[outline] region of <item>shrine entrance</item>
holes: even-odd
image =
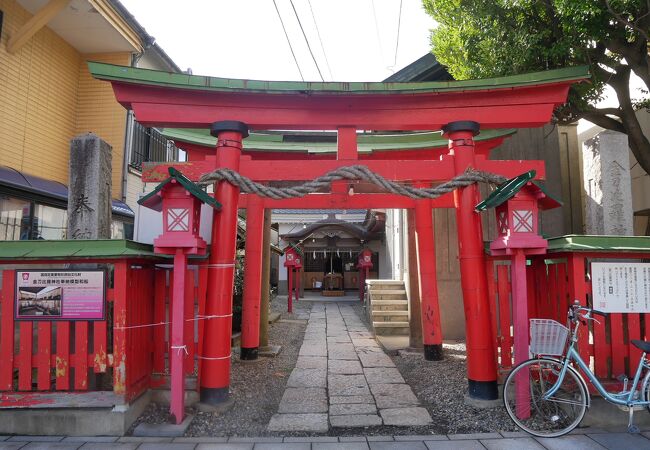
[[[146,126],[209,129],[212,137],[204,141],[210,152],[187,163],[153,165],[143,169],[144,182],[159,182],[166,179],[171,165],[191,180],[214,185],[214,197],[223,207],[214,213],[212,243],[207,268],[207,293],[203,313],[214,320],[206,320],[199,338],[200,394],[202,403],[215,406],[228,400],[230,364],[230,330],[237,208],[246,208],[247,235],[241,358],[256,358],[259,344],[262,226],[265,209],[350,209],[401,208],[415,210],[417,252],[425,358],[432,360],[443,358],[438,296],[432,208],[454,208],[456,212],[462,291],[466,325],[468,394],[476,399],[497,399],[496,343],[492,339],[482,222],[474,209],[480,200],[476,181],[499,182],[534,169],[538,178],[545,178],[543,161],[489,161],[489,153],[510,133],[503,128],[538,127],[548,123],[555,107],[565,102],[569,86],[589,76],[585,67],[486,80],[422,83],[306,83],[233,80],[168,73],[89,62],[92,76],[111,82],[118,102],[134,111],[137,121]],[[249,130],[336,130],[336,151],[325,156],[296,151],[288,142],[278,142],[276,151],[259,152],[248,144]],[[375,136],[394,135],[381,149],[359,152],[365,129]],[[414,144],[420,130],[443,132],[436,142]]]

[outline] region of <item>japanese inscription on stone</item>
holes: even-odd
[[[593,307],[604,312],[621,313],[641,313],[650,312],[650,263],[593,262],[591,266],[593,301]]]

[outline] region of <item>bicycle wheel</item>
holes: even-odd
[[[505,380],[503,392],[504,404],[509,415],[518,427],[534,436],[545,437],[555,437],[563,435],[574,429],[580,422],[584,416],[588,402],[587,391],[581,378],[575,370],[569,366],[558,390],[552,397],[546,400],[542,397],[556,384],[563,365],[555,360],[540,358],[525,361],[513,369]]]

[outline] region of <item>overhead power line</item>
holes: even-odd
[[[374,0],[371,0],[371,4],[372,8],[374,22],[376,34],[378,42],[380,55],[380,60],[382,64],[385,64],[384,54],[382,42],[379,29],[376,12],[375,4]]]
[[[306,43],[313,61],[317,69],[319,75],[322,81],[324,81],[320,68],[316,60],[310,45],[299,17],[294,5],[293,0],[289,0],[299,25]]]
[[[306,81],[305,80],[299,65],[294,51],[290,40],[285,26],[277,6],[276,0],[273,0],[273,3],[280,21],[287,41],[292,55],[297,68],[301,77],[302,81]]]
[[[395,67],[398,53],[401,24],[402,4],[402,0],[400,0],[400,5],[398,19],[398,24],[396,41],[394,59],[393,67]]]
[[[328,60],[324,47],[323,43],[315,17],[311,2],[311,0],[308,0],[308,2],[310,9],[312,17],[317,33],[317,34],[326,64],[330,78],[330,81],[334,79]]]

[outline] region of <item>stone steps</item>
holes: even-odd
[[[374,331],[376,335],[409,335],[409,323],[408,298],[403,281],[389,280],[368,280],[367,284],[368,288],[368,298],[369,302],[368,315],[370,320],[373,324]]]

